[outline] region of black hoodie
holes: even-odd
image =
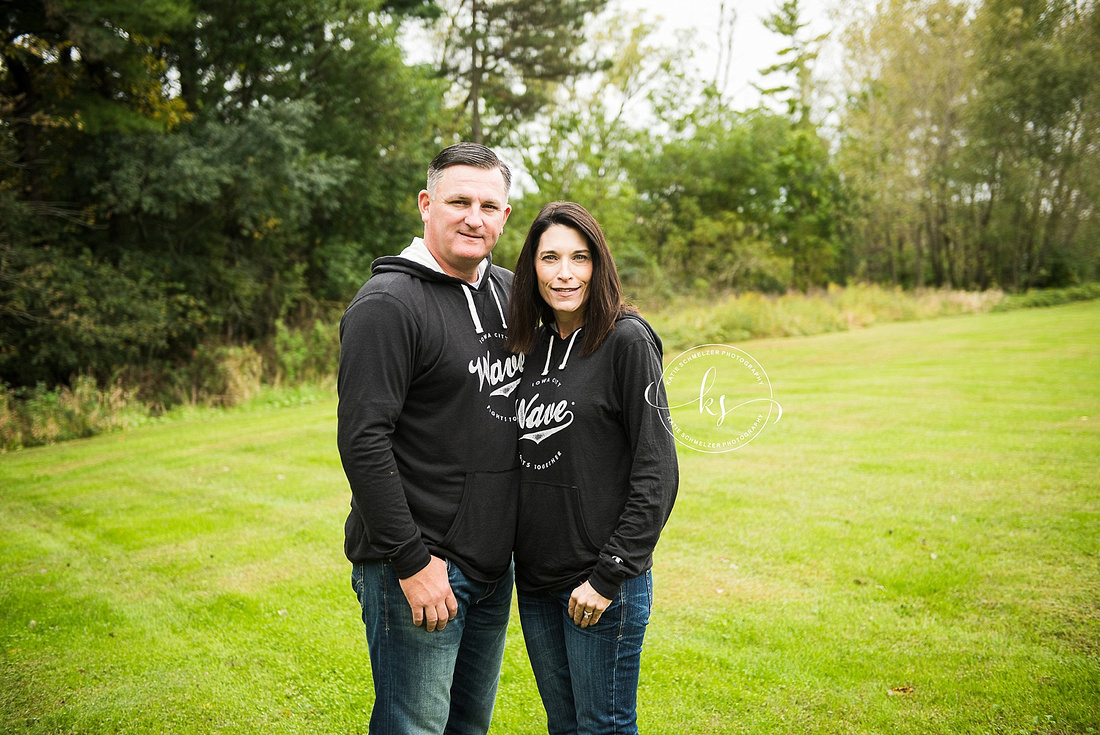
[[[520,511],[515,553],[517,588],[522,592],[567,592],[586,580],[603,596],[614,599],[623,580],[642,574],[652,566],[652,552],[671,511],[678,487],[678,470],[674,440],[667,426],[669,412],[653,406],[667,406],[661,375],[661,342],[650,326],[639,315],[622,314],[604,343],[591,355],[582,355],[583,327],[562,341],[555,330],[543,326],[534,352],[528,357],[517,400],[521,476]]]
[[[419,238],[399,256],[378,258],[372,265],[373,277],[362,287],[345,312],[340,325],[341,353],[339,374],[338,446],[352,493],[351,510],[345,525],[345,553],[351,562],[392,561],[400,578],[406,578],[426,567],[432,554],[452,561],[467,575],[482,582],[496,581],[508,568],[515,530],[518,480],[514,394],[524,360],[504,350],[507,300],[513,273],[489,263],[476,287],[441,272]]]

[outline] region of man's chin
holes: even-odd
[[[482,250],[487,252],[492,249],[487,244],[488,241],[482,237],[460,236],[455,241],[456,248],[463,250]]]
[[[483,241],[479,241],[475,243],[466,243],[455,248],[454,253],[457,257],[479,262],[485,258],[491,251],[492,247],[488,245]]]

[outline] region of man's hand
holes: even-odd
[[[413,621],[416,626],[425,625],[428,632],[444,629],[448,623],[457,615],[458,605],[449,583],[446,562],[441,558],[432,556],[428,565],[413,576],[398,580],[412,611]]]

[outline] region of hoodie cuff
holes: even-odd
[[[427,567],[431,560],[431,554],[422,542],[411,546],[400,555],[393,557],[391,561],[399,579],[407,579]]]
[[[609,599],[615,599],[626,576],[623,572],[621,566],[613,562],[601,560],[593,571],[588,580],[593,589],[602,596]]]

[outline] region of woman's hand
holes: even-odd
[[[587,581],[573,590],[570,598],[568,610],[573,622],[583,628],[593,625],[598,622],[603,613],[611,603],[611,599],[601,596]]]

